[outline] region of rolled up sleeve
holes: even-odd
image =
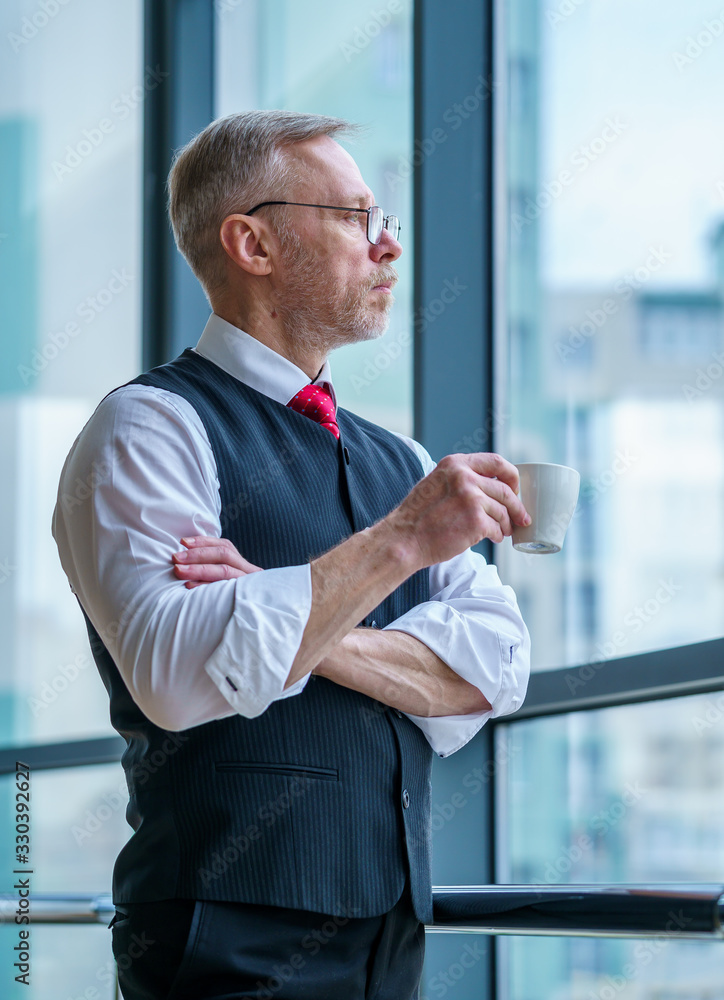
[[[248,718],[260,716],[273,701],[301,693],[309,678],[307,674],[285,690],[285,684],[301,641],[311,606],[311,572],[309,564],[254,573],[237,582],[237,592],[231,615],[220,644],[205,663],[206,672],[236,712]]]
[[[509,714],[520,708],[525,697],[530,671],[530,638],[512,588],[501,583],[496,567],[487,563],[483,556],[470,549],[454,558],[430,568],[430,599],[412,609],[389,625],[388,629],[406,632],[425,644],[460,676],[479,689],[491,706],[489,710],[466,715],[428,718],[408,716],[422,730],[435,752],[441,756],[447,756],[464,746],[482,727],[488,719]],[[408,442],[418,455],[426,475],[436,464],[420,445],[408,438]]]
[[[221,534],[219,486],[212,450],[201,421],[186,400],[163,390],[130,385],[104,399],[77,440],[63,468],[53,528],[63,566],[73,590],[113,658],[134,701],[150,720],[165,730],[181,730],[238,714],[258,717],[273,701],[301,693],[308,677],[284,688],[311,610],[311,571],[308,564],[266,570],[188,590],[173,574],[172,557],[184,536]],[[79,493],[77,484],[94,484]]]
[[[501,584],[495,567],[488,565],[482,556],[469,550],[454,559],[431,569],[431,584],[441,584],[428,601],[415,607],[386,627],[410,634],[426,645],[460,676],[479,689],[491,706],[490,710],[467,715],[429,718],[408,716],[421,728],[436,753],[444,757],[461,748],[475,735],[488,719],[512,713],[522,705],[526,692],[530,667],[530,638],[511,588]]]

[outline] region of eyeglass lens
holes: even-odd
[[[395,216],[389,216],[385,219],[383,211],[379,206],[373,206],[369,212],[368,217],[368,241],[374,244],[378,244],[381,237],[383,228],[387,228],[393,239],[397,239],[400,231],[400,226],[399,219]]]

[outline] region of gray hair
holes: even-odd
[[[342,119],[327,116],[274,110],[239,113],[214,121],[176,153],[168,179],[169,215],[177,246],[209,296],[224,283],[226,255],[219,238],[220,223],[230,214],[245,212],[260,202],[285,198],[292,175],[292,166],[286,152],[292,144],[320,136],[354,135],[358,127]]]

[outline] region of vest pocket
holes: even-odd
[[[286,764],[278,764],[263,762],[249,762],[217,761],[215,765],[215,770],[222,773],[237,772],[278,775],[298,778],[304,777],[330,781],[339,781],[338,770],[334,768],[325,768],[308,765]]]

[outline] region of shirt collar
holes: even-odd
[[[285,405],[306,385],[311,384],[307,374],[290,361],[255,338],[212,313],[195,348],[196,352],[242,382],[269,397]],[[327,359],[313,384],[327,383],[336,409],[336,397],[332,383],[330,365]]]

